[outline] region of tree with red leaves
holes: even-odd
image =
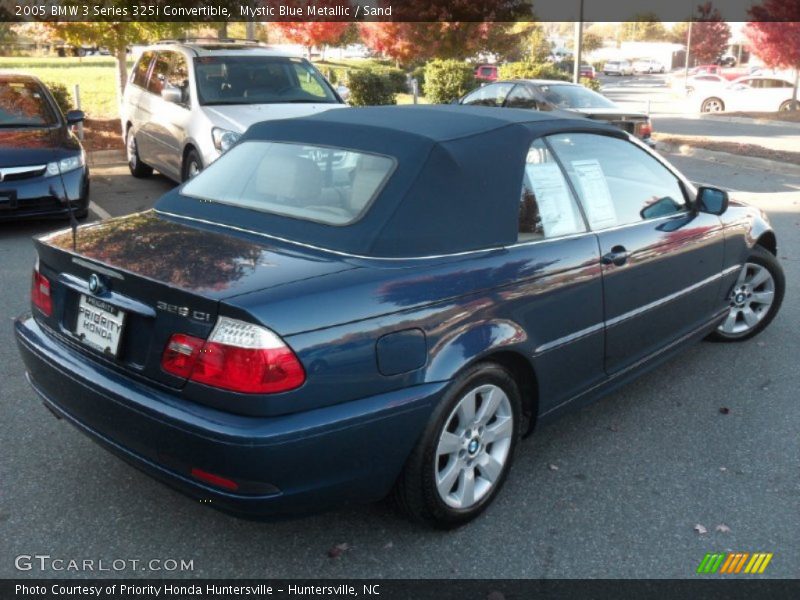
[[[800,3],[783,0],[763,0],[761,4],[750,8],[749,13],[754,22],[747,23],[744,32],[751,52],[757,55],[768,67],[779,68],[795,68],[795,76],[792,109],[796,110],[800,108],[797,101],[798,93],[798,71],[800,71]]]
[[[729,25],[722,20],[719,10],[714,7],[712,2],[707,2],[698,5],[692,28],[691,47],[688,51],[701,63],[712,63],[727,49],[731,33]]]
[[[270,25],[277,28],[285,39],[290,42],[304,45],[310,58],[312,46],[331,45],[338,44],[347,32],[349,24],[345,22],[323,21],[306,21],[302,22],[275,22]]]
[[[363,22],[358,25],[362,41],[372,50],[394,59],[398,63],[407,64],[432,58],[453,59],[464,59],[484,50],[495,50],[495,42],[505,40],[517,42],[508,32],[509,23],[469,22]],[[497,48],[502,55],[508,48]]]

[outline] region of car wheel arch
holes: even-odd
[[[770,231],[766,231],[760,235],[757,239],[755,243],[756,246],[761,246],[775,256],[777,256],[777,240],[774,232]]]
[[[504,367],[510,372],[519,386],[523,400],[523,412],[525,419],[522,430],[526,435],[532,430],[538,411],[538,379],[533,365],[524,349],[524,343],[527,339],[524,329],[516,323],[506,320],[499,320],[481,323],[464,331],[443,342],[439,342],[430,348],[431,354],[424,378],[427,382],[451,380],[477,363],[492,362]]]

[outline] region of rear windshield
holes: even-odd
[[[45,92],[38,83],[31,81],[0,81],[0,127],[37,127],[50,126],[58,124],[58,119],[52,107],[45,96]]]
[[[603,96],[584,87],[579,85],[562,84],[540,85],[541,92],[547,101],[559,108],[571,109],[592,108],[614,108],[615,104]]]
[[[200,199],[330,225],[347,225],[359,219],[382,188],[394,168],[395,161],[389,157],[336,148],[278,142],[246,141],[234,147],[183,187],[181,194]]]
[[[309,62],[299,58],[253,56],[213,56],[195,58],[195,73],[199,102],[204,105],[290,103],[340,103],[323,77]]]

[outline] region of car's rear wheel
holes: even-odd
[[[800,101],[787,100],[780,105],[779,110],[782,111],[796,110],[800,110]]]
[[[779,310],[785,293],[785,279],[782,267],[775,257],[767,250],[760,246],[756,246],[742,268],[729,295],[729,313],[710,338],[720,341],[741,341],[755,336],[768,326]]]
[[[198,153],[194,148],[190,148],[185,157],[182,170],[182,181],[186,181],[194,177],[202,171],[203,167],[202,161]]]
[[[129,170],[134,177],[141,178],[152,176],[153,168],[141,161],[135,136],[132,128],[128,129],[126,141],[126,147]]]
[[[721,99],[714,97],[706,99],[701,106],[701,112],[705,113],[720,112],[725,110],[724,102]]]
[[[501,488],[509,471],[517,441],[520,437],[521,401],[519,387],[507,370],[495,363],[480,363],[470,368],[453,382],[433,414],[420,440],[410,456],[396,485],[395,496],[400,507],[413,517],[438,528],[451,529],[474,519],[489,505]]]

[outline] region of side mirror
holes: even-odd
[[[727,210],[729,201],[727,192],[717,188],[701,186],[698,190],[695,202],[698,211],[715,215],[721,215]]]
[[[165,86],[161,92],[161,98],[168,102],[177,104],[181,104],[183,100],[182,97],[183,96],[182,92],[179,88],[170,86]]]
[[[68,125],[77,125],[85,120],[85,113],[80,110],[69,110],[65,116]]]

